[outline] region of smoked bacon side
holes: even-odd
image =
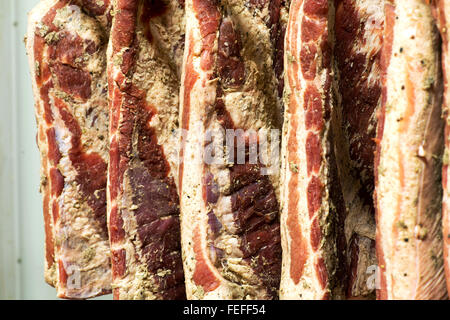
[[[385,2],[385,26],[381,65],[382,79],[382,107],[378,118],[377,149],[375,162],[376,192],[375,196],[377,231],[376,238],[377,255],[380,275],[378,299],[447,299],[447,293],[444,274],[442,230],[442,189],[441,185],[442,167],[442,156],[444,148],[444,122],[441,116],[443,84],[441,68],[440,40],[430,6],[426,0],[397,0]]]
[[[282,96],[283,37],[287,12],[283,2],[276,0],[243,2],[239,0],[186,0],[186,43],[182,78],[180,122],[183,136],[181,142],[179,176],[180,180],[182,247],[188,299],[277,299],[278,295],[281,267],[281,254],[279,212],[279,170],[269,167],[271,163],[278,168],[278,160],[268,151],[270,162],[249,156],[255,148],[261,149],[263,132],[267,132],[268,142],[272,147],[277,137],[271,134],[272,129],[280,131],[282,123]],[[207,155],[214,156],[215,161],[209,161]],[[231,134],[227,142],[224,137]]]
[[[106,190],[108,155],[108,113],[106,67],[106,52],[108,37],[110,2],[105,0],[102,5],[97,5],[92,1],[69,1],[43,0],[30,12],[26,44],[32,78],[36,117],[38,128],[37,141],[41,158],[41,192],[43,196],[43,203],[45,230],[45,280],[56,288],[58,297],[80,299],[106,294],[111,291],[111,275],[106,210]]]
[[[334,149],[332,121],[335,111],[332,92],[332,57],[333,37],[331,21],[334,14],[334,1],[319,0],[293,0],[291,4],[285,42],[285,103],[286,107],[283,134],[282,153],[281,230],[283,249],[283,263],[280,292],[280,299],[341,299],[345,297],[346,275],[344,224],[346,210],[340,185]]]
[[[179,197],[177,188],[178,116],[181,56],[184,42],[184,9],[181,2],[174,0],[114,0],[114,16],[108,53],[108,74],[110,109],[110,157],[108,191],[108,216],[111,247],[114,299],[185,299],[185,291],[180,242]]]

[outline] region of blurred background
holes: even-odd
[[[0,299],[56,299],[56,294],[54,289],[46,284],[43,277],[44,263],[44,230],[41,197],[39,190],[39,169],[40,163],[36,140],[36,125],[31,84],[23,39],[26,32],[27,14],[39,1],[35,0],[0,0],[0,188]],[[111,299],[111,296],[106,296],[101,299]]]

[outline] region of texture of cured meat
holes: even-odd
[[[443,132],[444,122],[441,117],[442,91],[442,82],[439,39],[438,33],[429,4],[422,0],[387,1],[385,5],[385,27],[382,54],[382,107],[379,117],[375,173],[376,177],[376,193],[375,197],[377,226],[376,247],[380,273],[380,280],[378,294],[378,299],[447,299],[447,293],[444,274],[441,210],[441,174],[443,146]]]
[[[345,297],[346,282],[344,223],[345,207],[339,182],[334,150],[331,120],[335,111],[332,101],[332,37],[329,22],[334,12],[333,1],[321,0],[294,0],[291,4],[285,42],[285,101],[286,107],[282,154],[282,180],[281,202],[283,210],[281,217],[283,253],[283,265],[280,292],[280,299],[336,299]]]
[[[280,52],[283,48],[281,43],[287,11],[281,1],[262,1],[245,3],[237,0],[187,0],[186,5],[186,49],[183,66],[181,105],[181,125],[183,132],[179,171],[180,179],[182,245],[187,294],[189,299],[277,299],[281,270],[281,254],[278,195],[278,173],[276,169],[267,176],[268,162],[252,161],[250,155],[258,142],[257,130],[281,129],[282,108],[279,88],[282,88]],[[224,135],[233,134],[227,144]],[[209,161],[208,155],[215,156],[215,161]]]
[[[374,154],[376,146],[375,142],[377,123],[376,114],[381,105],[381,85],[380,62],[384,22],[384,0],[335,0],[336,12],[334,21],[335,43],[335,61],[337,101],[337,122],[335,136],[338,153],[337,157],[344,197],[348,210],[345,225],[349,264],[352,265],[351,278],[358,277],[350,280],[348,297],[374,296],[374,287],[368,287],[368,281],[372,274],[367,268],[372,267],[365,264],[367,259],[375,262],[374,250],[368,249],[373,246],[364,246],[356,251],[349,247],[354,245],[351,239],[359,239],[364,238],[375,243],[375,228],[373,198],[374,184]],[[355,252],[361,254],[362,260]]]
[[[450,172],[448,168],[449,162],[450,140],[450,126],[448,109],[450,105],[450,90],[448,81],[450,76],[450,55],[448,39],[448,32],[450,25],[450,4],[447,2],[442,0],[438,0],[433,3],[434,13],[440,30],[442,41],[442,61],[444,85],[444,92],[443,113],[445,121],[445,150],[443,158],[443,175],[442,179],[443,189],[443,200],[442,207],[444,254],[444,264],[445,268],[448,292],[450,292],[450,223],[449,192],[450,188],[449,183],[449,174]]]
[[[110,105],[110,158],[108,192],[108,212],[111,247],[114,295],[114,299],[185,299],[185,292],[180,243],[179,200],[177,185],[176,171],[179,86],[181,42],[184,36],[184,11],[176,1],[115,0],[114,12],[108,56],[108,74]]]
[[[107,23],[103,20],[109,9],[109,2],[105,1],[104,10],[96,15],[88,16],[84,7],[66,1],[45,0],[39,3],[31,12],[26,43],[32,77],[38,133],[37,140],[41,157],[41,191],[43,195],[43,204],[46,242],[45,280],[57,288],[58,297],[80,299],[106,294],[111,291],[111,277],[108,235],[106,223],[106,182],[108,155],[107,135],[108,111],[107,99],[106,66]]]
[[[375,299],[375,292],[377,277],[377,266],[375,246],[375,242],[373,239],[354,233],[349,242],[347,256],[348,256],[349,280],[347,291],[347,299]]]

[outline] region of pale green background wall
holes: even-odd
[[[38,191],[39,183],[39,155],[35,140],[36,126],[34,115],[31,85],[23,40],[26,31],[27,13],[39,0],[0,0],[0,299],[55,299],[55,290],[45,283],[43,277],[44,253],[44,235],[41,196]],[[107,295],[106,299],[112,298]]]

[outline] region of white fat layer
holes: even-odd
[[[358,8],[359,17],[363,19],[367,19],[365,22],[365,29],[363,38],[366,40],[362,43],[358,41],[358,46],[355,47],[356,52],[372,57],[378,53],[378,48],[380,48],[382,43],[382,37],[384,17],[384,8],[380,0],[356,0],[355,8]],[[371,70],[368,75],[368,85],[371,86],[379,84],[379,64],[374,63]]]
[[[384,130],[381,146],[377,196],[379,215],[378,228],[382,235],[379,239],[385,260],[385,269],[388,299],[438,299],[446,296],[442,265],[442,246],[437,225],[440,221],[440,208],[430,207],[431,212],[421,212],[421,202],[432,196],[422,193],[423,179],[430,181],[433,177],[423,177],[426,167],[419,151],[421,146],[425,149],[430,148],[424,140],[424,135],[428,128],[432,109],[437,108],[429,103],[435,103],[434,91],[429,90],[431,83],[439,81],[437,72],[439,60],[436,50],[434,23],[429,6],[422,1],[416,0],[407,2],[397,2],[391,60],[387,72],[387,97]],[[428,163],[432,163],[432,158],[429,154]],[[401,178],[404,182],[404,187],[400,182]],[[416,231],[421,228],[422,233]],[[412,114],[407,113],[412,109]]]

